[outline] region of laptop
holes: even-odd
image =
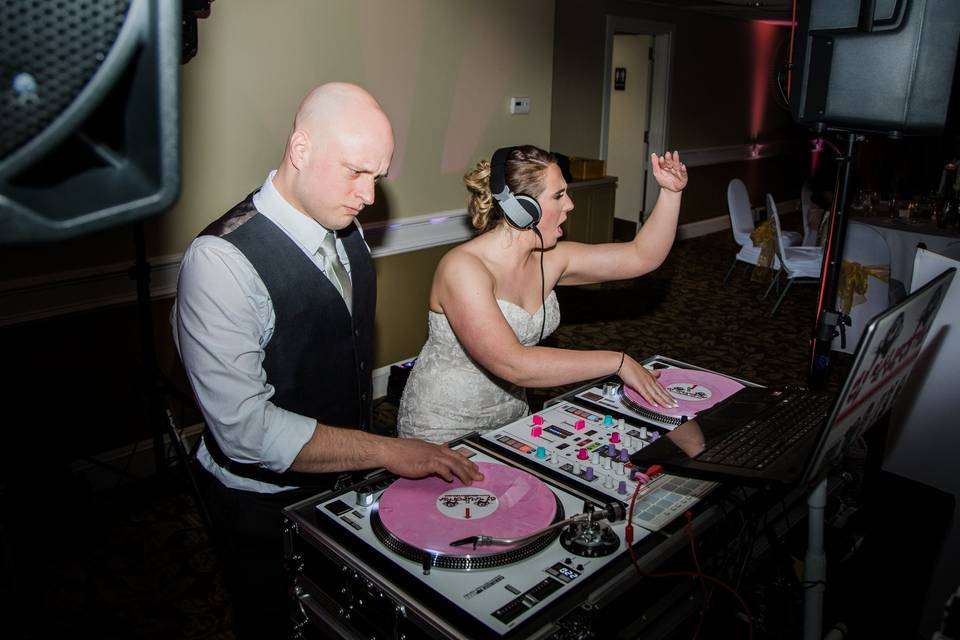
[[[956,271],[951,267],[897,304],[872,319],[862,333],[851,367],[839,393],[808,390],[800,386],[747,387],[634,453],[630,461],[641,469],[658,463],[669,473],[680,476],[749,484],[764,484],[770,482],[807,484],[818,480],[842,454],[846,447],[892,407],[910,374]]]

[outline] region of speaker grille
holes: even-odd
[[[50,126],[77,97],[101,65],[117,38],[132,0],[0,0],[0,127],[0,159],[5,158]]]

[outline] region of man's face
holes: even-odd
[[[393,137],[388,127],[374,125],[367,128],[360,126],[352,127],[353,131],[345,130],[338,131],[319,139],[311,140],[303,159],[297,179],[297,198],[302,210],[327,229],[338,230],[347,227],[364,207],[374,202],[376,180],[387,174],[393,151]]]

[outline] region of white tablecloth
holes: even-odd
[[[960,241],[960,232],[954,229],[938,229],[933,223],[917,224],[887,217],[851,217],[850,220],[870,226],[883,235],[890,249],[891,278],[903,286],[905,292],[910,294],[911,288],[914,260],[918,243],[923,243],[927,249],[937,252],[944,252],[950,244]]]

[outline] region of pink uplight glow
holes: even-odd
[[[763,127],[768,102],[767,95],[769,83],[773,70],[777,31],[779,25],[769,24],[770,21],[754,21],[749,25],[752,32],[752,48],[753,62],[751,71],[749,124],[751,139],[757,140]]]
[[[817,138],[812,141],[810,160],[809,176],[812,177],[816,174],[820,161],[822,150],[823,152],[824,143],[822,138]]]

